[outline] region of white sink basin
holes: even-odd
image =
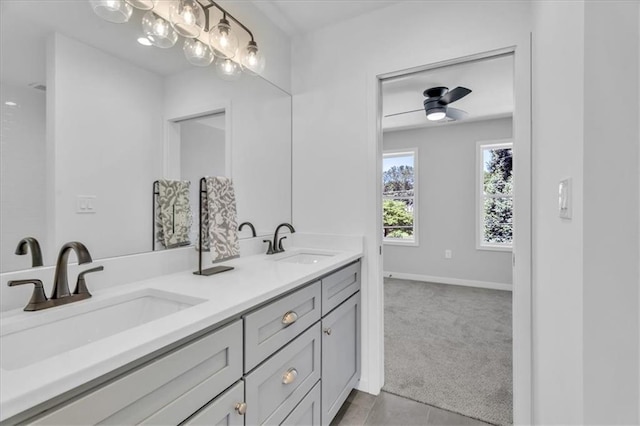
[[[312,253],[303,252],[295,254],[276,260],[279,262],[291,263],[300,264],[315,264],[334,256],[334,254],[320,253]]]
[[[4,318],[0,332],[0,367],[4,370],[19,369],[45,359],[74,349],[166,316],[205,301],[203,299],[152,289],[147,289],[103,299],[90,299],[47,310],[19,314],[14,318]]]

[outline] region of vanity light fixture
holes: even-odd
[[[6,101],[5,104],[6,105],[10,107],[16,107],[18,104],[16,102],[10,101]]]
[[[132,5],[123,0],[89,0],[95,13],[102,18],[113,23],[124,23],[129,21],[133,11]]]
[[[238,38],[235,33],[231,29],[230,24],[225,15],[224,15],[220,22],[209,31],[209,43],[213,50],[214,55],[219,58],[225,59],[230,58],[235,58],[239,44]]]
[[[177,33],[170,24],[170,23],[163,18],[152,11],[148,11],[143,17],[142,24],[143,33],[153,45],[162,48],[168,48],[172,47],[176,44],[178,37]]]
[[[188,62],[196,66],[208,66],[215,60],[216,73],[223,78],[234,80],[240,77],[243,71],[251,75],[259,75],[264,71],[266,62],[251,31],[237,19],[213,0],[173,0],[169,1],[149,0],[89,0],[95,13],[99,16],[111,22],[127,22],[131,16],[133,7],[147,11],[142,20],[143,33],[152,45],[162,48],[169,48],[175,45],[179,35],[185,37],[183,51]],[[231,20],[247,33],[249,40],[246,46],[241,48],[238,35],[232,26]],[[218,24],[210,28],[210,15],[212,9],[216,9],[223,15]],[[145,46],[144,37],[138,41]]]
[[[173,0],[169,7],[169,19],[172,26],[178,34],[186,38],[196,38],[199,36],[205,25],[205,12],[201,4],[194,0]]]
[[[218,76],[224,80],[230,81],[234,81],[239,79],[242,73],[241,66],[236,62],[229,58],[224,59],[220,58],[217,58],[215,64],[216,72]]]
[[[185,39],[183,47],[184,54],[187,59],[192,65],[199,66],[206,66],[210,65],[214,58],[214,55],[210,47],[206,44],[197,39]]]
[[[241,55],[240,62],[243,70],[248,73],[252,75],[259,75],[264,71],[265,67],[265,59],[261,52],[258,50],[257,45],[255,41],[251,40],[243,51]]]

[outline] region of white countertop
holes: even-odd
[[[4,420],[85,384],[193,334],[212,326],[362,257],[362,250],[326,250],[334,255],[314,264],[300,264],[275,261],[306,249],[292,248],[281,254],[269,256],[263,254],[244,257],[224,262],[224,265],[233,266],[234,270],[210,276],[196,276],[191,270],[122,285],[94,292],[93,298],[71,304],[36,312],[10,311],[2,314],[2,323],[5,330],[26,317],[42,316],[51,322],[65,315],[65,310],[80,304],[97,304],[106,299],[144,289],[154,289],[202,299],[204,302],[164,317],[18,369],[0,371],[0,420]]]

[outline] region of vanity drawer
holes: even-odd
[[[246,420],[246,425],[279,425],[293,410],[320,379],[320,355],[321,335],[320,324],[317,323],[264,363],[245,378],[247,411]]]
[[[320,281],[308,286],[248,314],[244,317],[245,335],[245,372],[249,372],[264,360],[321,318],[320,299]]]
[[[242,322],[239,320],[163,356],[146,365],[110,382],[96,390],[88,393],[55,411],[36,420],[33,424],[55,424],[59,425],[88,424],[178,424],[184,420],[239,379],[242,375]]]
[[[240,414],[238,405],[244,402],[244,382],[240,381],[230,389],[208,404],[181,425],[188,426],[210,425],[223,426],[244,426],[244,415]]]
[[[320,426],[321,418],[321,409],[320,405],[321,401],[321,384],[319,381],[290,414],[280,426]]]
[[[343,302],[360,289],[361,281],[361,265],[359,261],[329,275],[322,279],[322,315],[324,316]]]

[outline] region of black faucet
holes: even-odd
[[[42,255],[41,248],[37,239],[33,237],[24,237],[18,244],[15,251],[15,255],[26,255],[28,251],[27,248],[31,251],[32,263],[32,267],[36,267],[43,266],[43,259]]]
[[[90,263],[92,259],[86,247],[81,242],[68,242],[61,249],[57,261],[53,287],[50,300],[47,298],[41,281],[37,279],[14,280],[7,282],[10,287],[28,284],[33,284],[35,287],[31,298],[24,311],[36,311],[77,301],[86,299],[91,297],[86,284],[85,275],[91,273],[104,270],[103,265],[80,272],[77,278],[76,287],[72,295],[70,293],[68,283],[68,259],[71,249],[75,251],[77,255],[79,264]]]
[[[249,226],[252,232],[252,237],[256,237],[257,235],[254,225],[250,222],[247,221],[240,224],[238,228],[238,232],[242,231],[243,227],[245,226]]]
[[[282,245],[282,240],[286,238],[286,236],[282,237],[283,238],[278,239],[278,235],[280,228],[285,227],[289,229],[291,233],[296,233],[295,228],[291,224],[287,223],[282,223],[276,228],[272,247],[272,254],[280,253],[285,251]]]
[[[68,259],[71,249],[75,251],[78,258],[78,264],[92,263],[92,259],[86,246],[79,242],[70,242],[63,245],[59,253],[57,261],[53,287],[51,295],[51,299],[58,299],[64,297],[69,296],[70,292],[68,284]]]

